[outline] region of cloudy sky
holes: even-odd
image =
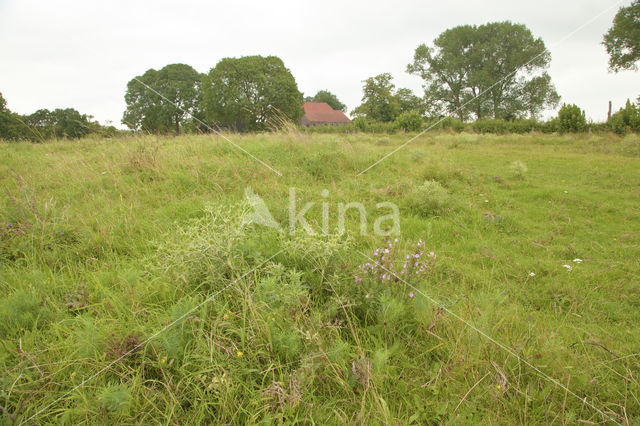
[[[363,79],[384,72],[391,72],[398,87],[408,87],[421,94],[421,80],[404,72],[420,43],[429,43],[441,32],[456,25],[508,20],[527,25],[536,37],[542,37],[552,54],[550,73],[563,102],[579,104],[594,121],[606,118],[608,100],[612,100],[616,111],[627,98],[640,95],[640,72],[608,73],[607,55],[600,43],[619,6],[629,4],[630,0],[531,0],[439,1],[243,1],[128,1],[0,0],[0,89],[11,110],[24,114],[43,108],[72,107],[105,123],[119,125],[125,107],[124,96],[127,81],[150,68],[158,69],[169,63],[186,63],[205,73],[223,57],[258,54],[280,56],[294,75],[301,91],[310,96],[320,89],[332,90],[352,111],[361,101]]]

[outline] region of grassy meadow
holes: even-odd
[[[307,135],[292,133],[230,136],[234,143],[281,172],[280,176],[216,136],[158,137],[0,144],[0,424],[195,424],[199,423],[418,424],[636,424],[640,423],[640,140],[639,136],[425,134],[362,175],[358,173],[408,140],[408,135],[337,134]],[[252,209],[244,194],[247,187],[260,196],[284,231],[247,222]],[[288,232],[290,187],[296,190],[298,212],[306,202],[314,202],[304,217],[317,233]],[[391,201],[399,208],[400,234],[389,237],[374,234],[374,220],[390,213],[376,204]],[[338,233],[339,203],[362,202],[369,219],[362,235],[357,209],[347,210],[344,234]],[[380,266],[365,269],[383,254],[391,275]],[[321,233],[323,220],[328,223],[329,235]],[[408,273],[399,272],[409,256]],[[388,231],[391,221],[380,221]]]

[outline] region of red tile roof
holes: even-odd
[[[303,105],[305,116],[309,121],[314,122],[341,123],[350,123],[351,121],[342,111],[334,110],[326,102],[305,102]]]

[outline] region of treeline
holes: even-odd
[[[509,133],[520,134],[535,132],[548,133],[613,132],[622,135],[632,132],[640,132],[640,107],[628,100],[625,106],[616,113],[606,122],[587,122],[585,112],[576,105],[563,105],[560,109],[557,117],[547,120],[524,118],[507,120],[501,119],[485,118],[473,121],[463,121],[458,118],[449,116],[443,117],[423,117],[413,111],[400,114],[394,121],[383,122],[370,120],[365,117],[356,117],[351,124],[338,126],[330,125],[307,127],[301,128],[307,133],[342,133],[357,132],[380,133],[417,132],[425,130],[480,133],[487,134],[505,134]]]
[[[575,105],[563,105],[555,119],[540,121],[540,112],[559,106],[560,98],[548,72],[551,56],[542,39],[536,38],[526,26],[509,22],[495,22],[482,25],[462,25],[444,31],[430,45],[420,44],[405,71],[423,79],[424,94],[418,97],[408,88],[396,88],[391,74],[383,73],[364,80],[362,103],[350,112],[355,121],[346,127],[316,127],[308,131],[365,131],[378,132],[417,131],[431,127],[487,133],[560,132],[578,132],[590,130],[609,130],[621,134],[631,131],[640,131],[639,107],[630,101],[605,123],[587,123],[584,111]],[[326,102],[335,109],[346,112],[346,106],[331,92],[322,89],[313,97],[306,97],[299,91],[295,78],[279,57],[248,56],[237,58],[224,58],[206,73],[200,73],[187,64],[170,64],[159,70],[151,69],[129,81],[125,93],[126,109],[121,122],[132,130],[155,134],[218,131],[256,132],[274,130],[286,124],[298,124],[303,114],[302,101]],[[9,111],[0,95],[0,138],[11,140],[42,140],[52,138],[78,138],[93,134],[112,135],[118,132],[113,126],[105,127],[73,109],[40,110],[28,116],[22,116]],[[636,69],[640,54],[640,0],[634,0],[629,7],[621,7],[602,43],[610,56],[609,68],[613,71]]]
[[[102,137],[113,137],[119,132],[114,126],[103,126],[88,115],[80,113],[73,108],[49,110],[41,109],[29,115],[23,115],[12,112],[8,109],[6,101],[0,92],[0,140],[17,141],[29,141],[38,142],[53,139],[72,139],[83,138],[93,134]]]

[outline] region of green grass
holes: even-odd
[[[2,422],[160,424],[295,422],[326,424],[573,424],[579,422],[637,424],[640,420],[640,145],[638,136],[497,136],[425,134],[361,176],[356,174],[407,140],[403,135],[233,135],[232,140],[282,173],[281,178],[218,137],[195,136],[0,145],[0,401]],[[407,281],[372,282],[358,270],[387,239],[373,234],[373,220],[389,212],[375,204],[389,201],[399,206],[401,232],[391,254],[398,266],[421,238],[438,257],[424,262],[424,270]],[[322,203],[328,203],[330,235],[282,232],[246,223],[246,187],[262,197],[277,221],[287,227],[290,187],[296,187],[298,211],[306,201],[316,202],[305,216],[316,232],[322,228]],[[338,203],[362,202],[369,216],[367,235],[360,235],[355,208],[347,213],[346,234],[336,236]],[[457,316],[511,349],[511,355],[450,314]],[[579,399],[529,367],[524,359],[578,395]],[[434,307],[423,293],[442,304]]]

